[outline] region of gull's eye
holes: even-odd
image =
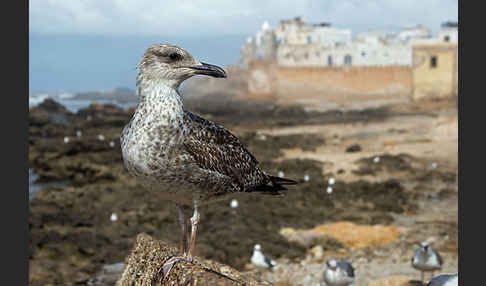
[[[171,53],[170,55],[169,53],[169,58],[172,60],[177,60],[181,59],[181,55],[177,53]]]

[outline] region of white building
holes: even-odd
[[[431,30],[421,25],[415,25],[417,26],[408,27],[404,27],[396,36],[400,41],[405,43],[410,41],[412,39],[428,39],[432,37]]]
[[[279,45],[298,45],[317,44],[328,47],[331,46],[338,46],[350,44],[353,36],[350,29],[342,29],[331,27],[331,25],[327,23],[309,24],[303,22],[299,16],[295,18],[290,20],[284,20],[280,21],[280,25],[274,30]]]
[[[458,42],[458,23],[456,22],[446,22],[441,25],[441,29],[438,34],[438,37],[441,41],[446,42]]]
[[[457,42],[458,37],[457,28],[457,23],[449,22],[442,24],[441,29],[436,37],[432,37],[430,30],[422,25],[406,27],[395,33],[388,33],[377,30],[360,33],[353,41],[351,30],[335,28],[328,23],[312,24],[305,23],[298,17],[293,19],[280,21],[280,25],[273,30],[267,22],[262,25],[262,29],[256,33],[256,43],[248,43],[245,51],[256,49],[256,59],[276,59],[279,66],[367,66],[400,65],[410,66],[412,62],[412,47],[416,44],[444,42]]]

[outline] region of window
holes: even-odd
[[[361,54],[361,56],[364,56],[362,57],[366,56],[366,52],[364,51],[362,51]]]
[[[318,51],[315,52],[316,57],[319,57],[320,56],[320,52]]]
[[[308,44],[312,43],[312,37],[311,36],[307,36],[307,40]]]
[[[332,55],[329,55],[328,58],[328,66],[332,66],[333,64],[333,60]]]
[[[430,62],[430,67],[432,68],[436,68],[437,66],[437,56],[432,56]]]
[[[345,55],[344,60],[344,64],[347,65],[351,65],[352,63],[352,56],[350,55]]]
[[[444,41],[447,42],[451,41],[450,40],[450,35],[449,37],[448,35],[444,37]]]

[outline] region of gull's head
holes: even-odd
[[[420,242],[420,247],[424,249],[426,252],[430,244],[427,242],[422,242],[421,244]]]
[[[261,248],[260,244],[255,244],[254,249],[256,251],[260,251],[261,249]]]
[[[151,45],[143,55],[137,67],[139,71],[139,76],[144,80],[149,80],[163,82],[167,82],[171,85],[178,86],[185,80],[195,75],[205,75],[219,78],[223,78],[227,77],[226,72],[221,68],[217,66],[201,62],[197,60],[185,50],[177,46],[165,44]]]
[[[327,260],[326,261],[326,266],[330,268],[331,269],[335,270],[337,266],[337,261],[335,260],[337,259],[331,258]]]

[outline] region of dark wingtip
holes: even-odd
[[[271,181],[267,184],[258,186],[252,189],[250,192],[258,192],[262,194],[276,196],[281,196],[281,197],[285,196],[284,192],[281,191],[283,191],[289,190],[284,186],[287,185],[294,185],[298,183],[296,181],[289,179],[272,176],[268,176],[269,180]]]
[[[269,177],[273,184],[284,185],[294,185],[298,184],[298,182],[291,179],[286,178],[282,178],[274,176],[269,176]]]

